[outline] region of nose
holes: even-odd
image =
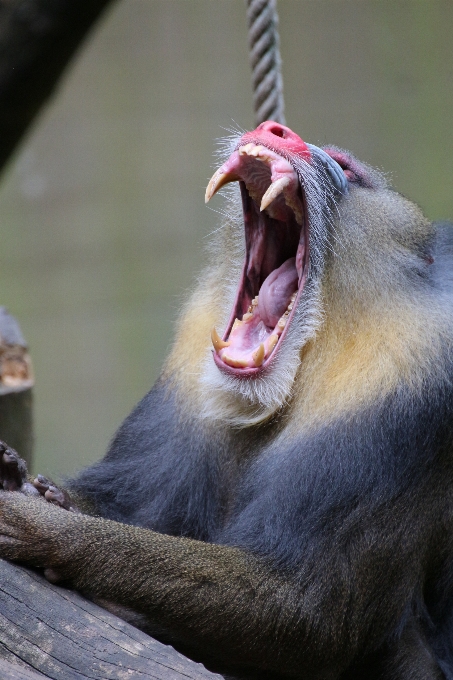
[[[295,133],[289,128],[281,124],[274,121],[265,121],[258,126],[255,130],[244,134],[241,140],[242,144],[253,142],[264,145],[280,153],[286,152],[300,155],[306,158],[310,158],[310,152],[305,142]]]
[[[272,121],[265,121],[259,125],[256,129],[256,131],[260,131],[267,132],[275,136],[287,140],[291,140],[300,144],[301,138],[289,128],[279,123]]]

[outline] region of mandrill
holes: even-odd
[[[175,342],[158,382],[121,425],[105,457],[60,490],[44,477],[31,480],[16,453],[3,444],[0,471],[0,556],[44,569],[47,577],[79,590],[216,671],[239,678],[321,680],[430,680],[453,677],[453,226],[428,222],[418,207],[388,187],[385,177],[336,147],[312,147],[283,125],[268,121],[232,141],[225,161],[207,185],[207,201],[224,185],[229,214],[209,252],[209,263],[181,316]]]

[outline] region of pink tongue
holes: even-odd
[[[277,269],[273,270],[265,280],[260,288],[258,302],[258,309],[260,317],[267,327],[274,328],[289,304],[291,296],[298,288],[298,273],[296,267],[296,258],[290,258]]]

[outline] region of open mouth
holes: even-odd
[[[306,144],[287,127],[268,121],[241,138],[237,148],[213,176],[206,190],[207,202],[225,183],[239,181],[243,206],[246,254],[238,291],[229,322],[222,339],[214,328],[211,336],[214,348],[214,360],[219,368],[242,377],[256,375],[271,363],[288,330],[306,279],[308,264],[308,225],[305,202],[297,174],[287,157],[296,154],[309,160],[311,155]]]
[[[284,126],[269,121],[242,136],[236,149],[210,180],[206,192],[206,202],[225,184],[238,180],[242,196],[246,254],[236,300],[224,335],[220,337],[214,327],[211,337],[214,349],[214,360],[221,370],[242,377],[256,375],[270,365],[289,328],[306,280],[309,260],[307,208],[297,173],[289,159],[296,156],[310,162],[310,149],[296,134]]]

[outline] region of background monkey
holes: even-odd
[[[309,146],[288,128],[270,121],[232,141],[227,159],[208,184],[207,200],[226,183],[239,182],[243,214],[238,208],[237,189],[230,194],[232,216],[217,234],[207,267],[183,313],[174,344],[159,381],[121,426],[105,458],[70,483],[72,500],[41,477],[34,486],[54,504],[19,493],[0,494],[0,555],[45,568],[48,576],[134,612],[148,631],[172,642],[213,669],[242,677],[357,678],[453,678],[451,601],[453,593],[452,493],[453,263],[451,226],[428,223],[417,207],[388,188],[383,177],[341,150]],[[3,489],[30,491],[24,469],[11,450],[4,448],[1,474]],[[61,510],[78,506],[92,515]]]

